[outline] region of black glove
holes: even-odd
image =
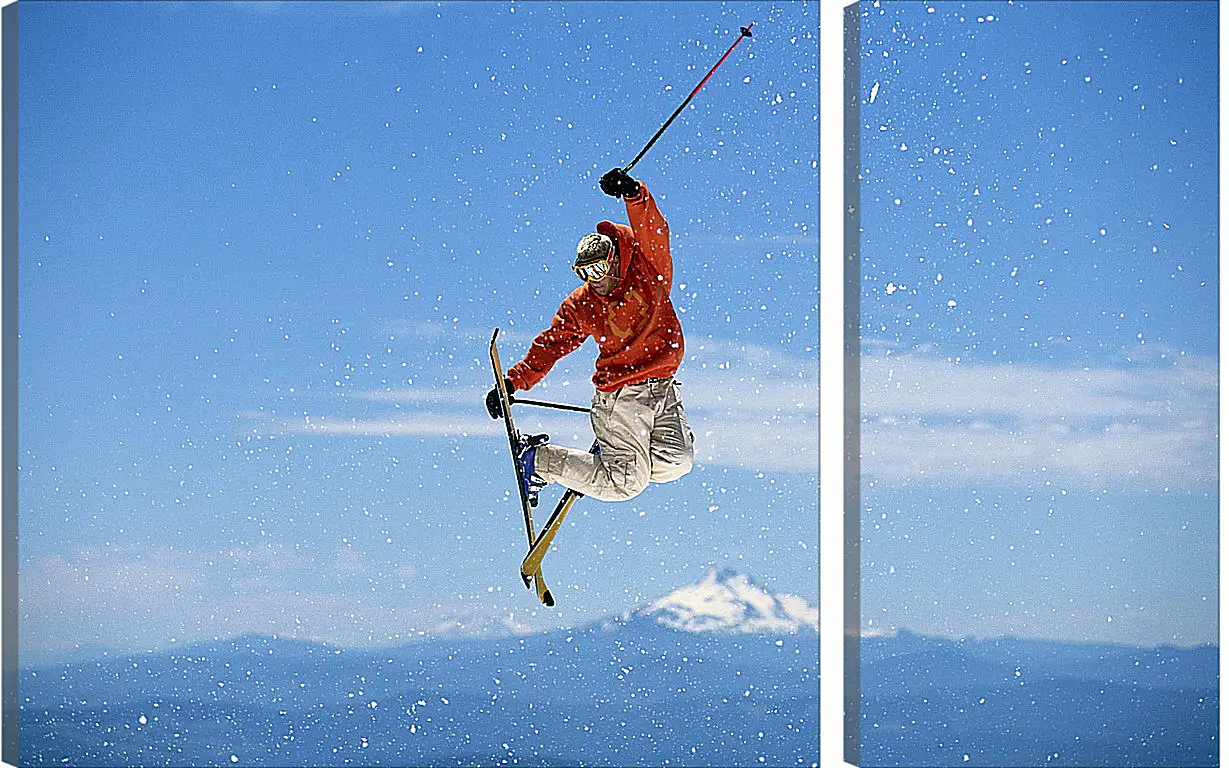
[[[493,387],[486,395],[485,402],[487,410],[492,419],[499,419],[503,417],[502,408],[502,404],[498,388]],[[515,389],[510,379],[504,378],[505,390],[510,398]]]
[[[640,190],[640,184],[621,168],[615,168],[604,174],[600,180],[599,185],[603,192],[614,197],[634,197],[638,195]]]

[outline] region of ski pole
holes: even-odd
[[[727,51],[693,90],[686,99],[675,111],[630,163],[623,168],[624,172],[629,172],[651,147],[721,65],[743,38],[752,36],[751,29],[754,25],[753,22],[745,27],[740,27],[740,35]]]
[[[584,412],[588,413],[592,410],[586,407],[540,401],[520,398],[516,398],[511,395],[508,395],[509,404],[523,404],[579,412]]]

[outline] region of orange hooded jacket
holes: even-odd
[[[508,377],[517,390],[527,390],[539,383],[558,360],[580,347],[590,335],[596,340],[600,351],[592,381],[598,390],[608,392],[649,379],[673,376],[681,363],[684,352],[682,329],[669,297],[672,286],[672,268],[668,226],[643,181],[638,196],[624,199],[630,226],[602,220],[595,229],[617,241],[619,256],[619,280],[612,292],[604,297],[586,283],[577,288],[565,299],[547,328],[534,339],[525,357],[508,371]]]

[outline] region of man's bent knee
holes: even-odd
[[[694,452],[690,449],[683,454],[671,461],[658,460],[654,462],[651,478],[652,482],[661,483],[674,481],[689,473],[693,469],[694,459]]]
[[[615,502],[628,500],[642,493],[648,485],[650,478],[650,474],[647,467],[643,467],[639,462],[619,467],[610,467],[610,484],[596,490],[590,495],[598,500]]]
[[[617,502],[626,501],[637,496],[644,491],[647,486],[647,481],[644,485],[638,486],[612,486],[601,490],[590,495],[597,500],[609,502]]]

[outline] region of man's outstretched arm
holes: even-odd
[[[557,361],[580,347],[589,334],[580,327],[566,301],[551,321],[550,327],[540,333],[533,341],[524,359],[508,370],[507,377],[517,390],[528,390],[542,380]]]
[[[668,224],[660,212],[652,195],[645,184],[632,178],[622,169],[616,168],[604,174],[599,183],[604,193],[624,199],[630,225],[643,253],[662,280],[669,286],[672,282],[672,261],[670,252]]]

